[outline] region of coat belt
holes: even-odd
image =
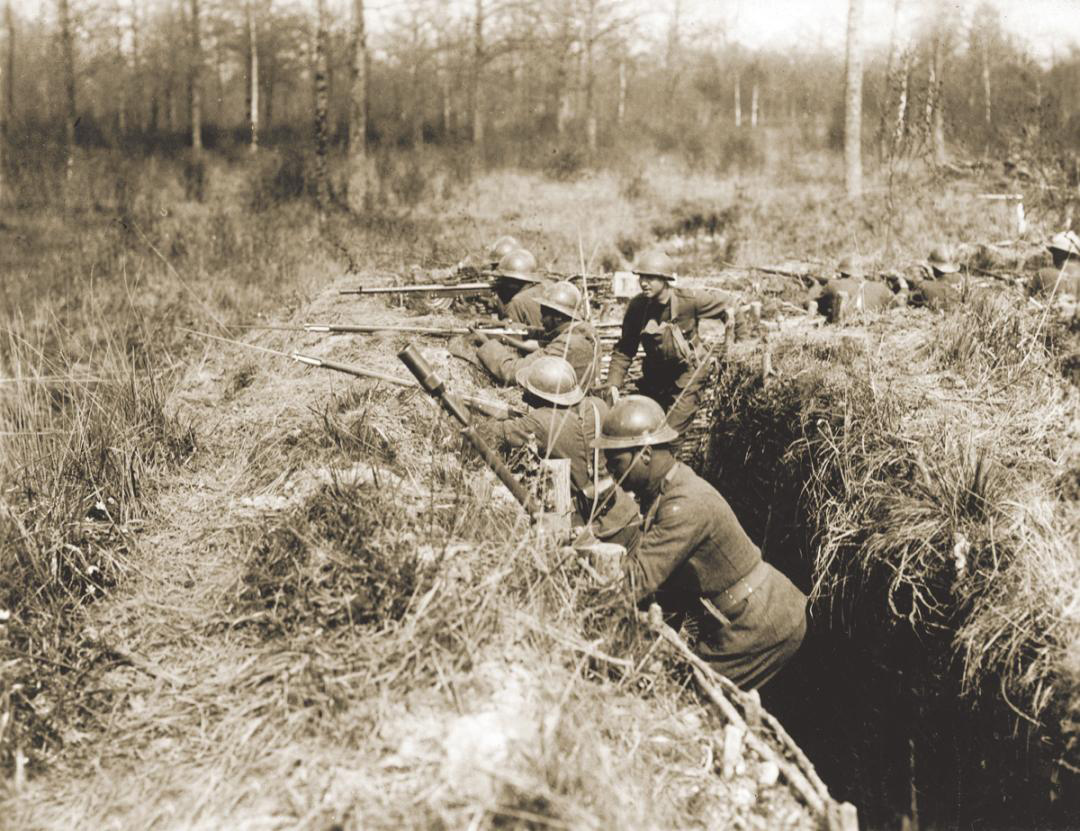
[[[749,573],[724,590],[715,593],[709,597],[702,597],[701,601],[707,611],[725,625],[731,622],[728,616],[733,611],[763,585],[769,574],[770,567],[764,560],[760,560]]]

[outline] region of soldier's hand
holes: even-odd
[[[468,340],[471,345],[478,348],[484,345],[490,338],[487,334],[474,328],[468,337]]]

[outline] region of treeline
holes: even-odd
[[[47,0],[44,15],[26,20],[6,5],[2,23],[2,113],[8,148],[37,147],[44,141],[165,148],[181,145],[293,141],[310,137],[320,94],[324,95],[327,142],[344,143],[361,129],[367,144],[465,143],[492,152],[508,140],[545,138],[595,153],[621,137],[648,140],[653,147],[707,157],[716,136],[775,126],[797,127],[808,144],[840,146],[843,129],[844,55],[805,47],[801,51],[749,50],[713,31],[694,30],[685,21],[680,0],[668,2],[664,29],[645,25],[634,0],[472,0],[456,4],[424,0],[396,2],[377,35],[364,34],[364,0],[168,0]],[[1011,151],[1050,141],[1066,147],[1080,145],[1080,53],[1075,49],[1046,67],[1034,61],[1026,44],[1007,33],[992,3],[984,2],[964,21],[942,3],[896,0],[897,13],[919,19],[910,34],[895,33],[887,49],[866,56],[862,96],[863,148],[892,156]]]

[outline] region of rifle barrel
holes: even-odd
[[[283,331],[301,331],[311,333],[358,334],[367,333],[390,332],[420,335],[447,336],[466,335],[475,330],[495,336],[528,337],[530,333],[526,329],[517,327],[480,325],[473,327],[432,327],[397,325],[363,324],[305,324],[293,326],[277,325],[243,324],[235,328]]]
[[[492,286],[491,282],[476,282],[472,283],[448,284],[420,284],[400,286],[374,287],[339,290],[340,295],[374,295],[412,293],[444,293],[449,294],[472,293],[491,290]]]

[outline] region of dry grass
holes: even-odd
[[[694,240],[683,261],[712,272],[725,262],[830,257],[857,240],[868,247],[882,229],[824,209],[836,195],[823,169],[790,169],[791,186],[755,174],[729,179],[692,174],[670,160],[558,182],[539,174],[499,172],[473,179],[435,155],[385,163],[375,212],[359,222],[335,213],[321,231],[303,198],[303,172],[274,157],[249,168],[212,161],[205,204],[185,202],[178,170],[157,165],[119,194],[85,182],[114,222],[50,212],[18,220],[26,243],[3,290],[5,320],[19,335],[0,355],[19,374],[71,374],[105,368],[121,380],[106,386],[67,385],[59,408],[44,386],[20,387],[19,421],[52,431],[79,449],[71,458],[107,460],[103,474],[86,465],[55,469],[34,497],[62,522],[26,526],[33,546],[17,588],[28,597],[50,581],[49,558],[65,527],[85,529],[85,500],[94,487],[123,503],[127,533],[91,547],[64,536],[110,576],[106,603],[61,609],[58,643],[82,651],[74,669],[43,676],[30,658],[6,664],[1,706],[10,706],[15,683],[41,683],[40,705],[78,689],[79,719],[53,706],[21,710],[19,731],[49,720],[50,735],[36,759],[56,766],[8,796],[4,813],[20,825],[380,827],[806,827],[809,820],[785,787],[757,786],[758,762],[748,753],[732,780],[715,775],[721,726],[687,688],[690,679],[627,619],[625,601],[592,589],[574,560],[529,533],[516,507],[473,460],[462,462],[460,438],[427,398],[196,341],[177,331],[178,324],[207,329],[257,316],[324,322],[398,320],[406,312],[372,300],[343,302],[331,292],[364,277],[455,262],[501,233],[515,233],[556,270],[616,265],[662,236],[715,225],[713,238]],[[997,318],[956,330],[918,360],[935,370],[962,362],[987,383],[1034,383],[1026,370],[1047,365],[1033,335],[1021,356],[982,334]],[[948,501],[951,521],[974,527],[981,498],[1000,498],[1001,479],[948,454],[926,482],[925,504]],[[327,338],[267,332],[250,340],[399,373],[402,338]],[[942,227],[951,238],[976,227],[984,239],[1000,229],[976,225],[977,202],[951,194],[955,223],[940,227],[937,207],[920,199],[900,213],[912,238]],[[860,375],[852,381],[884,425],[908,412]],[[812,356],[864,371],[863,349],[832,343],[810,344]],[[478,380],[433,344],[428,355],[456,389],[475,392]],[[26,465],[42,448],[11,444],[3,487],[17,488]],[[1017,411],[1017,465],[1046,424]],[[911,575],[935,565],[928,549],[912,549]],[[821,383],[821,409],[831,420],[840,394]],[[897,473],[890,462],[854,472],[869,490],[876,472]],[[763,441],[777,443],[775,425],[763,418],[756,428]],[[130,468],[140,471],[138,501],[124,490]],[[953,528],[923,515],[934,540]],[[779,358],[782,373],[798,372],[793,351]],[[61,482],[84,500],[60,501]],[[795,415],[803,400],[795,395],[784,406]],[[17,351],[26,339],[40,352]]]
[[[709,464],[722,489],[732,493],[738,511],[761,529],[773,557],[807,569],[817,616],[862,644],[886,666],[905,667],[905,694],[925,707],[941,708],[960,695],[972,702],[971,731],[1007,736],[1020,726],[1015,746],[999,739],[998,757],[971,758],[971,782],[990,781],[1007,767],[1006,759],[1042,758],[1052,763],[1077,765],[1066,741],[1078,688],[1068,659],[1080,634],[1080,516],[1075,499],[1059,487],[1080,464],[1076,393],[1063,382],[1055,356],[1045,346],[1045,320],[1016,293],[981,298],[946,316],[907,311],[868,321],[868,325],[781,338],[774,345],[775,383],[762,389],[754,352],[733,363],[723,381]],[[1042,738],[1025,751],[1026,737],[1033,732]]]

